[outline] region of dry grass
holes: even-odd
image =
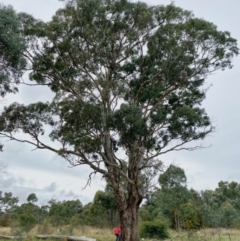
[[[35,237],[38,234],[53,234],[62,235],[85,236],[94,238],[98,241],[112,241],[116,239],[112,233],[112,229],[106,229],[108,228],[102,229],[93,227],[85,226],[78,226],[74,228],[70,226],[54,227],[50,226],[49,223],[44,223],[46,224],[39,225],[32,229],[26,236],[25,241],[37,241]],[[197,231],[186,232],[182,232],[178,233],[171,230],[170,233],[171,238],[168,240],[177,241],[240,241],[240,230],[234,229],[225,229],[219,228],[217,229],[205,229]],[[16,228],[12,228],[14,229],[4,227],[0,227],[0,235],[12,235],[16,234]],[[145,239],[144,241],[153,241],[151,240]]]
[[[94,238],[98,241],[111,241],[115,240],[115,236],[113,236],[112,231],[112,229],[108,229],[106,228],[102,229],[94,227],[84,226],[79,226],[72,228],[71,226],[67,225],[66,226],[56,227],[48,227],[48,232],[45,232],[45,234],[67,235],[78,236],[85,236],[89,237]],[[39,229],[42,229],[38,226],[31,230],[30,233],[35,235],[39,234]],[[43,234],[43,233],[44,232],[40,233]]]
[[[218,228],[214,229],[203,229],[198,231],[182,232],[178,233],[174,231],[171,231],[171,238],[168,240],[179,241],[240,241],[240,230],[234,229],[229,229]]]
[[[112,233],[112,229],[106,228],[100,228],[85,226],[81,226],[73,227],[69,225],[58,227],[53,227],[49,225],[45,224],[41,224],[43,225],[38,225],[32,229],[29,233],[32,235],[45,234],[67,235],[80,236],[87,236],[91,237],[94,236],[109,235],[113,236]],[[0,232],[1,234],[1,230]]]
[[[81,231],[80,235],[86,236],[89,237],[94,238],[98,241],[111,241],[115,240],[115,236],[113,234],[112,229],[106,229],[108,228],[102,229],[96,228],[85,226],[83,230]]]
[[[12,233],[12,231],[10,227],[0,227],[0,234],[3,235],[11,235]]]
[[[75,233],[79,233],[83,235],[89,234],[90,235],[111,235],[112,233],[112,229],[106,228],[102,228],[104,229],[96,228],[87,226],[81,227],[82,226],[78,227],[75,231],[77,232]],[[80,230],[81,229],[83,230]]]

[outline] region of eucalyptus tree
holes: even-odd
[[[74,166],[81,165],[89,165],[95,173],[100,173],[112,185],[122,228],[122,238],[126,241],[138,240],[138,208],[150,187],[152,178],[157,174],[162,165],[158,157],[171,151],[187,149],[193,150],[199,147],[186,144],[203,138],[214,130],[209,117],[200,105],[206,94],[204,84],[207,76],[215,71],[231,67],[232,58],[239,53],[236,41],[228,32],[219,31],[215,25],[202,19],[197,18],[191,13],[173,5],[163,6],[150,6],[142,2],[133,2],[126,0],[72,0],[65,2],[64,7],[56,12],[51,21],[46,23],[28,18],[23,23],[23,32],[28,42],[28,48],[24,55],[28,61],[33,88],[37,85],[49,87],[55,96],[51,102],[26,105],[15,103],[6,108],[1,115],[0,128],[2,135],[16,141],[29,143],[39,149],[47,149],[56,153]],[[51,145],[49,141],[44,142],[46,126],[51,129],[49,138],[59,144]],[[32,138],[21,139],[16,133],[21,131]]]
[[[26,60],[23,54],[26,47],[26,43],[21,31],[22,28],[21,25],[20,15],[17,14],[11,6],[7,6],[0,4],[0,95],[4,97],[7,92],[16,93],[18,89],[17,88],[16,84],[20,83],[23,72],[26,66]]]
[[[118,225],[119,221],[117,214],[117,210],[116,203],[111,185],[108,182],[105,188],[105,191],[97,191],[94,197],[93,206],[92,204],[91,210],[92,208],[92,213],[95,213],[95,219],[98,223],[98,225],[104,226],[104,224],[106,224],[110,227],[112,228],[117,225]],[[101,222],[97,221],[99,218],[107,221],[107,223],[102,221]]]
[[[75,200],[57,201],[53,199],[49,201],[50,207],[49,205],[49,210],[48,215],[52,224],[55,226],[62,225],[70,224],[71,220],[74,216],[77,220],[79,218],[81,213],[83,210],[83,206],[80,200],[79,199]]]
[[[39,200],[38,199],[35,193],[32,193],[28,195],[27,200],[29,203],[35,203]]]
[[[4,192],[0,191],[0,213],[7,213],[13,210],[14,210],[17,205],[19,200],[18,197],[14,197],[12,193],[11,192],[7,192],[3,193]]]
[[[0,191],[0,225],[2,226],[6,226],[10,225],[11,220],[14,213],[17,207],[19,199],[16,196],[15,198],[11,192],[7,192],[3,193],[4,192]]]
[[[191,195],[190,194],[189,190],[187,188],[187,179],[184,170],[179,167],[172,165],[170,165],[166,171],[162,174],[160,175],[159,180],[159,184],[161,185],[162,195],[161,200],[164,211],[168,213],[169,216],[172,216],[174,226],[179,232],[182,226],[182,219],[181,214],[183,214],[185,209],[189,208],[189,205],[187,204],[190,200]],[[181,211],[181,207],[184,207]]]
[[[22,31],[21,18],[25,15],[26,19],[27,14],[17,14],[11,6],[7,6],[0,3],[0,94],[2,98],[8,93],[16,93],[18,90],[17,85],[21,82],[21,78],[23,74],[26,69],[26,60],[24,54],[24,50],[26,50],[26,42],[23,36]],[[0,162],[0,173],[5,172],[5,167],[3,163],[4,162]],[[0,142],[0,151],[2,151],[3,146]]]

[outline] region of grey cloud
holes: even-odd
[[[17,180],[13,177],[3,178],[5,177],[0,176],[0,188],[3,189],[13,187],[17,182]]]
[[[54,182],[52,183],[48,186],[46,186],[43,190],[48,192],[52,192],[56,191],[57,187],[57,184]]]
[[[67,191],[63,189],[59,192],[58,193],[59,197],[61,197],[61,199],[71,200],[76,199],[80,199],[80,197],[81,195],[74,193],[72,190],[68,191]]]
[[[35,193],[38,198],[39,198],[39,191],[41,190],[34,188],[26,187],[22,187],[16,186],[12,188],[11,191],[14,194],[12,195],[19,198],[19,202],[20,204],[25,203],[27,202],[27,198],[31,193]]]
[[[31,169],[36,170],[43,172],[49,173],[50,172],[57,175],[67,175],[76,177],[80,179],[83,179],[87,181],[89,173],[91,169],[87,166],[80,166],[71,168],[68,162],[60,157],[56,154],[47,150],[40,150],[30,151],[34,148],[31,146],[26,144],[13,142],[4,142],[4,152],[2,153],[2,157],[8,165],[10,169],[14,167],[15,168],[19,167],[28,169],[31,173]]]
[[[8,189],[12,187],[23,186],[29,186],[30,188],[34,188],[34,182],[33,180],[25,179],[23,176],[10,173],[8,173],[8,174],[0,176],[0,188],[3,189]]]

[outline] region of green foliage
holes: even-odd
[[[173,151],[188,142],[195,140],[202,139],[213,130],[210,120],[204,110],[199,107],[205,97],[204,82],[207,75],[219,69],[224,69],[231,66],[231,60],[238,52],[236,40],[231,37],[229,32],[218,31],[215,25],[202,19],[195,18],[192,13],[172,5],[164,6],[150,6],[141,2],[96,0],[88,2],[80,0],[66,1],[65,8],[58,10],[49,23],[43,23],[23,14],[19,15],[22,25],[22,31],[32,49],[33,54],[27,56],[32,62],[31,80],[50,87],[57,96],[50,105],[37,103],[26,106],[21,106],[16,103],[5,109],[2,115],[0,128],[3,133],[15,132],[20,129],[34,137],[44,134],[43,127],[47,123],[52,129],[50,139],[66,144],[59,151],[42,144],[40,148],[46,148],[55,152],[69,160],[77,160],[88,165],[113,150],[107,150],[107,144],[117,136],[114,150],[121,148],[128,154],[130,164],[138,165],[131,160],[131,155],[140,149],[143,156],[150,152],[154,153],[147,163],[154,167],[152,160],[155,156],[165,153],[170,145]],[[99,169],[99,165],[90,165],[96,171],[106,174],[111,182],[116,182],[108,173],[112,170]],[[121,164],[114,158],[114,164],[121,168]],[[107,133],[105,139],[101,138],[103,131]],[[173,147],[174,140],[179,140],[178,144]],[[123,105],[115,105],[115,101],[119,102]],[[37,44],[40,38],[43,45]],[[107,163],[113,161],[102,159]],[[54,114],[58,118],[51,119]],[[142,172],[147,167],[142,167]]]
[[[50,222],[55,226],[67,224],[69,224],[72,218],[75,216],[75,218],[80,217],[80,215],[83,209],[83,206],[79,199],[75,200],[60,201],[50,200],[49,202],[50,206],[48,215],[49,215]]]
[[[140,219],[142,222],[147,221],[151,220],[150,219],[150,213],[145,207],[141,207],[139,211],[139,215]]]
[[[92,221],[93,221],[92,225],[98,227],[102,228],[105,226],[109,225],[108,222],[106,222],[108,218],[108,209],[106,209],[106,205],[108,205],[108,201],[103,191],[97,191],[94,197],[94,200],[91,206],[91,211],[90,211],[93,218]]]
[[[108,182],[107,184],[104,191],[97,191],[95,194],[93,202],[88,204],[83,207],[83,210],[80,216],[80,222],[84,224],[101,228],[106,227],[110,227],[112,228],[118,224],[119,224],[119,218],[118,216],[116,204],[111,185]]]
[[[201,206],[201,213],[203,225],[209,227],[229,227],[238,226],[239,221],[238,217],[240,213],[240,207],[239,202],[240,198],[239,194],[240,186],[237,182],[226,182],[220,181],[215,191],[207,190],[201,192],[202,200],[203,204]]]
[[[173,227],[179,230],[183,228],[182,221],[183,218],[181,214],[181,206],[189,202],[191,196],[186,186],[187,179],[184,170],[179,167],[172,165],[170,165],[168,169],[162,174],[160,175],[159,180],[162,190],[161,200],[163,211],[164,213],[168,213],[172,220]]]
[[[9,192],[5,192],[4,195],[2,191],[0,191],[0,213],[4,213],[2,212],[8,213],[14,210],[19,200],[18,197],[14,197],[13,194],[14,193]]]
[[[27,213],[23,213],[19,215],[19,224],[22,229],[22,230],[27,232],[31,230],[37,223],[37,219],[34,215]]]
[[[19,226],[23,231],[27,231],[27,232],[35,226],[35,225],[41,221],[41,209],[36,205],[32,203],[28,202],[29,203],[24,203],[20,206],[17,207],[13,213],[13,218],[17,221]]]
[[[112,227],[116,226],[119,222],[119,218],[117,212],[117,207],[113,191],[111,184],[107,183],[104,193],[103,191],[97,191],[94,197],[93,203],[91,207],[91,212],[94,217],[94,225],[98,227],[101,226],[101,227],[108,226]],[[103,223],[105,222],[99,221],[101,220],[106,220],[107,222]]]
[[[240,223],[239,213],[237,211],[230,203],[224,203],[226,204],[222,207],[221,208],[221,226],[228,228],[232,228],[238,223]]]
[[[94,216],[92,213],[91,209],[92,205],[92,203],[90,203],[86,204],[83,208],[83,210],[81,214],[80,215],[80,221],[79,223],[83,225],[87,225],[94,226],[95,221]]]
[[[148,198],[146,203],[140,207],[139,214],[139,218],[142,223],[148,222],[152,223],[156,220],[161,220],[166,225],[176,228],[176,220],[178,225],[177,229],[192,231],[204,227],[221,228],[235,228],[239,229],[240,225],[238,199],[239,194],[238,192],[239,184],[235,182],[219,182],[218,186],[214,191],[206,190],[199,193],[192,189],[188,191],[187,196],[179,196],[178,191],[186,187],[186,178],[179,178],[185,176],[184,171],[178,167],[170,168],[174,170],[179,170],[179,172],[168,172],[171,181],[165,176],[166,184],[170,183],[175,185],[166,185],[171,188],[162,190],[157,188],[149,194]],[[18,206],[17,204],[18,198],[14,197],[12,193],[1,193],[2,209],[0,216],[0,226],[6,227],[8,226],[17,227],[26,233],[38,223],[38,232],[42,234],[52,232],[50,226],[65,226],[60,229],[62,234],[72,234],[73,229],[81,225],[95,226],[99,228],[106,227],[112,227],[120,222],[116,210],[116,205],[111,185],[107,184],[104,192],[100,191],[96,192],[93,202],[83,206],[79,200],[72,200],[60,202],[53,200],[49,200],[49,206],[45,206],[39,207],[32,202],[28,202]],[[175,190],[175,194],[171,192],[171,189]],[[176,173],[181,174],[178,178]]]
[[[187,204],[182,204],[180,207],[180,215],[181,219],[180,224],[182,229],[183,228],[185,230],[195,230],[200,228],[200,221],[198,213],[196,207],[194,207],[192,203],[185,203]]]
[[[179,167],[172,165],[170,165],[166,171],[162,174],[161,174],[159,178],[159,182],[163,190],[173,190],[182,187],[186,187],[187,178],[186,177],[184,170]]]
[[[26,45],[25,40],[21,33],[21,22],[20,18],[16,13],[11,6],[5,6],[0,3],[0,58],[1,56],[0,65],[0,95],[3,96],[8,92],[13,92],[14,94],[17,90],[17,87],[12,84],[15,83],[19,83],[24,69],[26,65],[26,61],[23,55],[24,50],[26,49]]]
[[[0,215],[0,227],[9,227],[11,222],[9,221],[11,221],[11,217],[9,213],[4,213]]]
[[[151,221],[142,222],[140,228],[140,236],[144,238],[165,239],[169,237],[169,235],[167,231],[167,224],[160,220],[156,220],[149,222]]]
[[[198,229],[202,227],[213,228],[221,227],[224,228],[240,228],[240,221],[239,217],[240,213],[239,196],[240,184],[233,182],[226,182],[220,181],[217,188],[214,190],[205,190],[200,192],[200,193],[192,189],[188,190],[186,186],[186,177],[184,171],[180,168],[171,165],[167,171],[160,177],[162,189],[156,189],[148,198],[147,202],[140,209],[139,215],[141,220],[146,221],[150,221],[157,218],[169,223],[170,226],[179,230],[183,229],[186,230]]]
[[[38,200],[37,196],[35,195],[37,194],[32,193],[28,195],[30,196],[27,197],[27,201],[33,203],[37,202]]]

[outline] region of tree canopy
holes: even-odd
[[[32,193],[28,195],[27,200],[29,203],[34,203],[38,201],[38,199],[35,193]]]
[[[0,95],[3,96],[8,92],[12,92],[14,93],[18,90],[15,84],[20,83],[21,77],[26,66],[26,61],[24,57],[23,53],[26,47],[25,39],[21,33],[21,26],[20,15],[15,12],[11,6],[7,6],[0,4]]]
[[[137,210],[150,187],[152,178],[158,173],[162,165],[159,156],[174,150],[193,150],[200,147],[185,145],[193,141],[202,139],[214,130],[210,119],[201,104],[206,95],[205,81],[210,73],[232,67],[232,58],[238,54],[237,42],[228,32],[219,31],[215,25],[202,19],[196,17],[191,13],[173,5],[161,6],[150,6],[142,2],[132,2],[125,0],[75,0],[66,2],[65,7],[57,11],[50,22],[43,22],[22,14],[22,32],[28,46],[23,55],[27,59],[30,71],[30,80],[35,84],[49,87],[55,95],[52,101],[46,103],[40,102],[27,105],[15,103],[5,108],[0,118],[0,130],[2,135],[11,139],[32,144],[39,149],[49,149],[65,159],[73,166],[86,164],[92,168],[94,173],[100,173],[112,184],[123,231],[123,240],[137,240]],[[51,128],[49,136],[51,140],[58,143],[58,147],[44,141],[45,130]],[[32,138],[20,139],[16,134],[19,130]]]

